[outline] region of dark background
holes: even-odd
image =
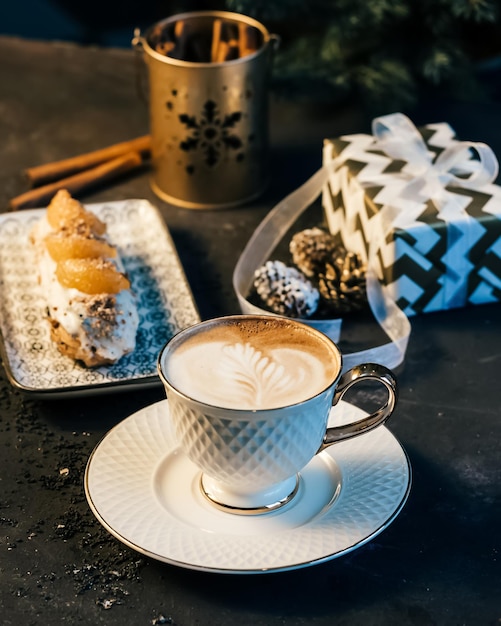
[[[375,82],[384,85],[378,88],[351,86],[347,96],[337,87],[313,84],[303,90],[305,77],[309,77],[320,67],[321,48],[315,35],[308,45],[314,56],[307,62],[306,74],[293,75],[298,68],[291,67],[291,59],[282,56],[292,33],[295,38],[298,33],[295,19],[300,1],[290,0],[288,4],[284,2],[257,2],[251,5],[242,4],[272,32],[279,33],[282,41],[275,64],[272,91],[288,100],[309,99],[314,101],[325,100],[336,106],[341,102],[352,105],[361,100],[365,101],[371,117],[393,110],[399,110],[414,116],[422,101],[428,101],[431,93],[435,99],[444,95],[455,100],[497,102],[501,99],[501,0],[491,0],[499,18],[493,22],[477,20],[471,16],[467,19],[451,18],[452,30],[447,31],[451,42],[434,41],[426,27],[426,19],[434,23],[438,5],[423,5],[420,19],[425,21],[419,25],[418,44],[408,43],[405,37],[400,56],[406,70],[414,71],[410,59],[418,59],[427,53],[437,64],[436,71],[443,71],[430,49],[443,43],[457,47],[449,60],[453,67],[445,72],[436,84],[421,84],[422,76],[411,76],[418,83],[399,86],[397,76],[382,74]],[[173,14],[195,10],[224,10],[235,6],[230,0],[25,0],[16,2],[4,0],[0,4],[0,34],[45,41],[66,41],[88,46],[130,48],[135,28],[142,30]],[[366,58],[348,60],[345,77],[334,63],[327,65],[333,76],[341,77],[343,81],[351,81],[358,62],[363,72],[371,61],[369,53]],[[466,57],[464,75],[460,74],[454,56],[457,51]],[[390,52],[392,45],[384,35],[375,51]],[[340,3],[339,10],[345,13],[348,20],[362,16]],[[336,21],[326,8],[326,23]],[[412,12],[421,6],[403,2]],[[284,78],[283,68],[294,73]],[[356,44],[363,46],[364,35]],[[371,19],[367,27],[371,30]]]
[[[225,0],[54,0],[24,0],[20,2],[5,0],[0,3],[0,34],[25,37],[30,39],[71,41],[83,44],[123,47],[129,47],[133,32],[136,27],[143,29],[164,18],[179,12],[195,10],[225,10],[227,6]],[[463,36],[466,40],[468,53],[473,61],[501,63],[498,58],[501,54],[501,19],[494,24],[477,24],[473,21],[466,26]]]
[[[144,29],[153,23],[179,11],[223,8],[224,2],[205,2],[201,0],[187,0],[175,2],[162,0],[26,0],[19,2],[4,0],[0,3],[0,34],[20,36],[32,39],[72,41],[83,44],[119,47],[129,47],[135,27]]]
[[[142,30],[173,14],[195,10],[224,10],[232,7],[232,0],[28,0],[20,1],[2,0],[0,4],[0,34],[35,40],[73,42],[86,46],[130,48],[135,28]],[[477,20],[471,16],[467,19],[451,19],[452,29],[447,33],[455,40],[448,42],[466,55],[466,70],[468,77],[475,77],[471,85],[453,70],[448,78],[446,72],[436,85],[430,85],[434,97],[439,97],[438,84],[446,85],[441,92],[457,100],[498,102],[501,98],[501,0],[491,0],[499,18],[493,22]],[[393,110],[405,111],[412,115],[419,109],[420,101],[429,99],[429,84],[422,93],[418,87],[417,97],[409,96],[415,86],[409,85],[407,95],[405,85],[398,91],[396,76],[385,77],[383,69],[382,79],[375,82],[389,82],[378,91],[353,91],[346,101],[351,104],[361,99],[372,103],[371,116]],[[291,32],[295,38],[298,33],[295,19],[300,1],[290,0],[289,4],[282,2],[257,2],[246,7],[273,32],[279,33],[282,41],[277,57],[279,63]],[[418,44],[408,43],[405,38],[401,53],[402,57],[409,53],[411,59],[418,59],[436,44],[422,22],[419,27]],[[293,100],[299,98],[293,82],[304,85],[305,76],[300,75],[279,86],[282,75],[281,70],[274,72],[272,89],[281,96]],[[424,4],[419,19],[437,20],[438,5],[430,4],[427,9]],[[307,98],[315,100],[324,98],[323,85],[318,93],[309,86]],[[360,15],[340,3],[339,10],[351,19]],[[391,52],[387,36],[382,38],[377,50]],[[329,97],[332,103],[344,98],[336,87]],[[307,68],[307,76],[320,65],[314,56]],[[317,38],[313,37],[311,45],[320,58],[321,53]],[[326,23],[336,21],[326,8]],[[403,2],[412,12],[421,6]],[[283,67],[290,70],[290,59],[284,59]],[[338,71],[334,64],[330,65],[334,77]],[[367,60],[361,58],[361,70]],[[454,64],[454,53],[450,60]],[[441,71],[437,60],[437,71]]]

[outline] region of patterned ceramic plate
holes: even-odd
[[[85,474],[85,491],[90,506],[97,518],[109,532],[125,544],[141,553],[164,562],[191,569],[224,573],[257,573],[282,571],[304,567],[339,557],[366,543],[385,529],[400,512],[409,494],[411,478],[411,469],[406,453],[391,432],[384,425],[364,435],[334,445],[320,453],[301,471],[298,491],[290,503],[265,515],[237,515],[220,510],[210,503],[200,490],[200,472],[179,449],[169,417],[168,399],[140,410],[121,422],[106,435],[90,457]],[[367,414],[346,402],[340,402],[331,412],[330,423],[337,425],[357,420]]]
[[[107,225],[111,239],[117,246],[137,297],[140,322],[135,351],[111,366],[88,369],[59,353],[50,339],[45,298],[38,284],[35,257],[28,239],[30,230],[43,213],[43,208],[0,215],[0,328],[2,339],[2,355],[5,368],[12,384],[28,392],[44,395],[67,393],[92,393],[136,385],[146,386],[160,383],[156,373],[156,361],[162,345],[177,331],[199,321],[199,315],[169,232],[156,208],[145,200],[130,200],[88,205]]]

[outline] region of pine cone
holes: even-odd
[[[336,313],[341,314],[361,309],[366,303],[366,268],[357,254],[345,251],[344,255],[339,255],[326,264],[318,279],[318,286],[321,296]]]
[[[269,309],[275,313],[295,318],[306,318],[310,316],[316,311],[320,297],[318,291],[306,277],[295,268],[289,267],[280,261],[269,261],[254,273],[254,286],[258,294]]]
[[[326,263],[332,259],[342,248],[337,242],[335,237],[330,233],[319,228],[314,228],[306,229],[295,234],[290,241],[289,248],[294,263],[306,276],[311,277],[318,275],[323,269]]]

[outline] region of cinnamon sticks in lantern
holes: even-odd
[[[150,44],[159,53],[176,59],[190,62],[211,63],[221,63],[242,58],[257,51],[262,45],[262,35],[257,28],[238,22],[221,18],[215,18],[209,26],[205,24],[198,26],[192,21],[179,20],[166,26],[158,25],[156,30],[152,32]]]

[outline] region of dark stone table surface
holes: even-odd
[[[82,485],[85,464],[94,447],[109,429],[138,409],[163,398],[162,388],[74,400],[36,400],[13,388],[0,369],[0,621],[2,625],[97,624],[254,625],[477,625],[495,625],[501,622],[501,421],[500,398],[501,344],[501,305],[488,305],[413,317],[412,332],[405,364],[397,369],[401,399],[389,427],[408,452],[414,473],[410,498],[398,518],[370,543],[344,556],[311,568],[258,576],[221,575],[187,570],[157,562],[122,545],[102,528],[88,507]],[[21,173],[27,167],[89,151],[148,132],[148,112],[136,89],[136,65],[132,51],[80,47],[58,42],[30,42],[0,36],[0,208],[6,212],[9,199],[27,189]],[[351,110],[273,101],[271,106],[272,182],[264,196],[246,207],[225,211],[189,211],[168,205],[153,196],[145,170],[83,195],[85,202],[144,197],[158,206],[171,232],[202,317],[239,312],[230,277],[241,250],[259,222],[277,201],[308,178],[320,166],[323,137],[370,130],[366,117]],[[477,103],[430,98],[415,111],[416,124],[447,120],[462,138],[487,142],[501,155],[501,105],[478,97]]]

